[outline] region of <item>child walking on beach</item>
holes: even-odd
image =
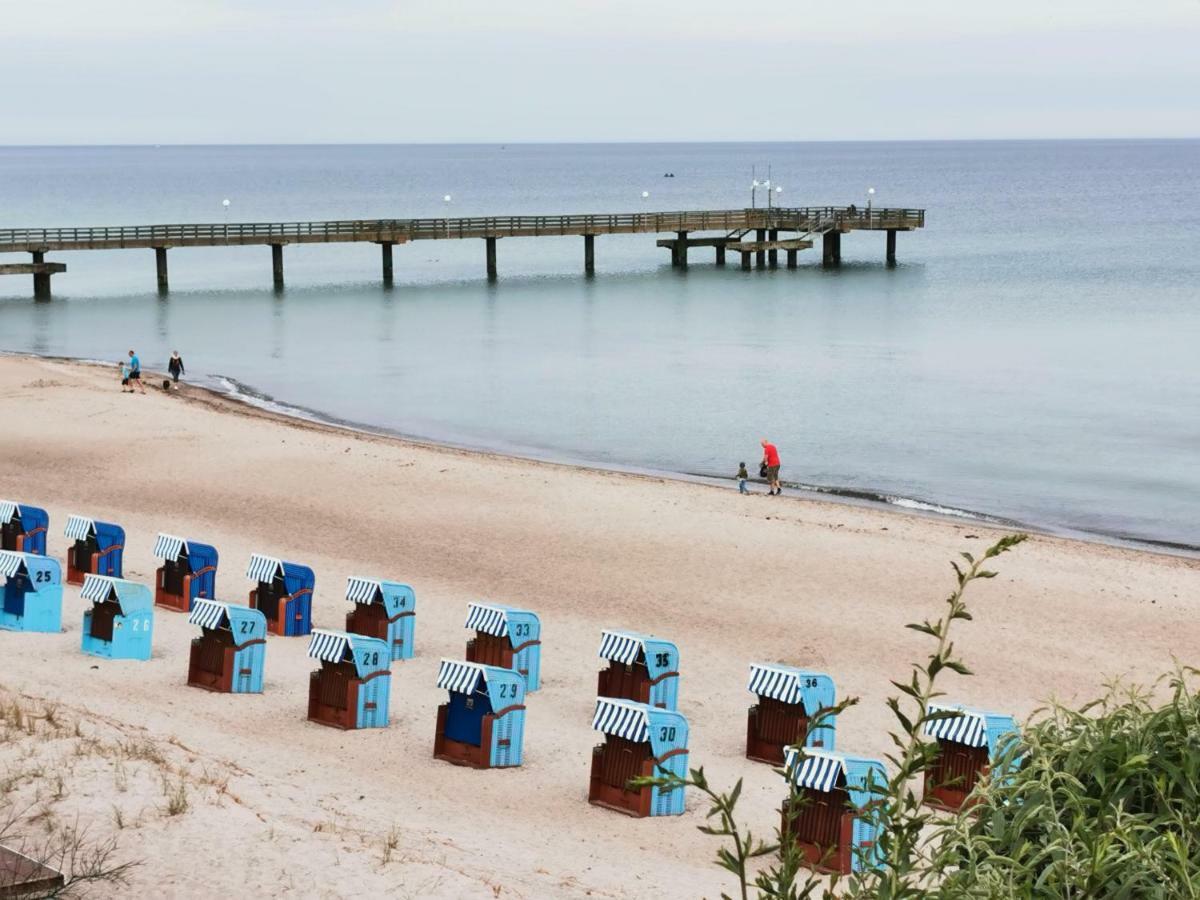
[[[748,494],[747,483],[749,475],[744,461],[739,463],[739,468],[736,475],[738,482],[739,494]]]
[[[122,393],[132,393],[132,388],[129,387],[129,381],[130,367],[126,362],[122,361],[119,365],[121,379]]]

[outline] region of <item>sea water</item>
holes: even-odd
[[[771,178],[780,205],[868,204],[926,208],[926,229],[898,235],[899,266],[886,267],[883,233],[847,234],[840,269],[822,269],[819,247],[800,253],[800,269],[740,271],[735,254],[718,270],[711,249],[693,249],[688,271],[674,270],[652,234],[596,238],[596,277],[585,278],[580,237],[499,240],[499,281],[486,282],[482,240],[422,242],[395,247],[395,286],[384,288],[374,244],[285,247],[286,290],[274,292],[267,247],[171,249],[169,295],[157,296],[151,250],[49,253],[70,270],[53,278],[54,300],[34,302],[29,277],[0,277],[0,349],[116,361],[136,347],[146,367],[163,369],[172,349],[184,355],[189,379],[224,385],[322,416],[428,439],[581,463],[729,477],[743,460],[755,469],[762,436],[778,443],[787,482],[1062,530],[1181,545],[1200,544],[1200,141],[1045,142],[0,148],[0,227],[647,211],[739,207],[768,202],[750,181]]]

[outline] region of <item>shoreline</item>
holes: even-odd
[[[203,394],[248,411],[290,422],[396,441],[404,444],[565,468],[704,485],[715,488],[732,489],[734,478],[706,473],[655,468],[630,464],[606,463],[566,454],[538,453],[532,448],[504,448],[417,435],[347,419],[299,404],[282,401],[231,376],[218,373],[199,377],[215,383],[191,382],[181,383],[180,397],[192,403],[199,399],[192,394]],[[882,511],[887,513],[996,530],[1017,530],[1048,537],[1186,559],[1200,559],[1200,544],[1135,537],[1114,533],[1053,527],[973,510],[951,507],[923,498],[901,496],[878,490],[809,484],[784,480],[790,499]],[[74,365],[103,368],[111,364],[101,360],[0,349],[0,356],[52,361]],[[163,373],[144,370],[156,379],[169,377]],[[752,476],[751,484],[761,484],[760,480]]]

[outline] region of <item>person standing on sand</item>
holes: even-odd
[[[180,376],[186,373],[183,361],[178,351],[173,352],[168,364],[168,371],[171,376],[173,384],[176,390]]]
[[[738,481],[739,494],[748,494],[747,481],[749,477],[745,462],[740,462],[738,471],[735,477]]]
[[[781,487],[779,479],[780,459],[778,451],[775,445],[764,438],[761,442],[763,453],[762,465],[766,468],[766,477],[769,488],[769,495],[781,495]]]
[[[144,384],[142,382],[140,360],[133,349],[128,351],[129,361],[129,379],[131,384],[136,383],[140,393],[145,394]],[[130,392],[132,393],[132,387]]]
[[[131,393],[132,389],[129,386],[129,380],[130,368],[125,361],[122,361],[118,364],[120,372],[122,393]]]

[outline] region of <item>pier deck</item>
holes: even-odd
[[[601,235],[652,233],[673,233],[677,238],[658,243],[671,249],[673,263],[686,268],[688,246],[715,246],[718,264],[723,263],[726,246],[744,253],[764,251],[732,246],[752,230],[758,234],[756,244],[770,243],[793,254],[815,236],[834,237],[853,231],[885,231],[888,236],[888,262],[895,262],[895,233],[924,227],[924,210],[900,208],[860,209],[853,207],[805,207],[791,208],[715,210],[605,214],[350,220],[278,223],[205,223],[162,225],[0,229],[0,251],[33,253],[35,263],[42,264],[46,252],[124,249],[155,249],[159,289],[167,290],[166,252],[169,248],[261,245],[271,247],[275,284],[283,286],[282,247],[292,244],[366,242],[382,245],[384,282],[392,282],[392,246],[420,240],[483,239],[486,243],[487,274],[496,278],[496,241],[504,237],[582,236],[585,241],[585,271],[594,273],[594,238]],[[692,237],[696,232],[724,232],[724,237]],[[792,232],[796,237],[779,240],[779,232]],[[49,270],[34,275],[48,280]],[[833,260],[840,259],[840,239]]]

